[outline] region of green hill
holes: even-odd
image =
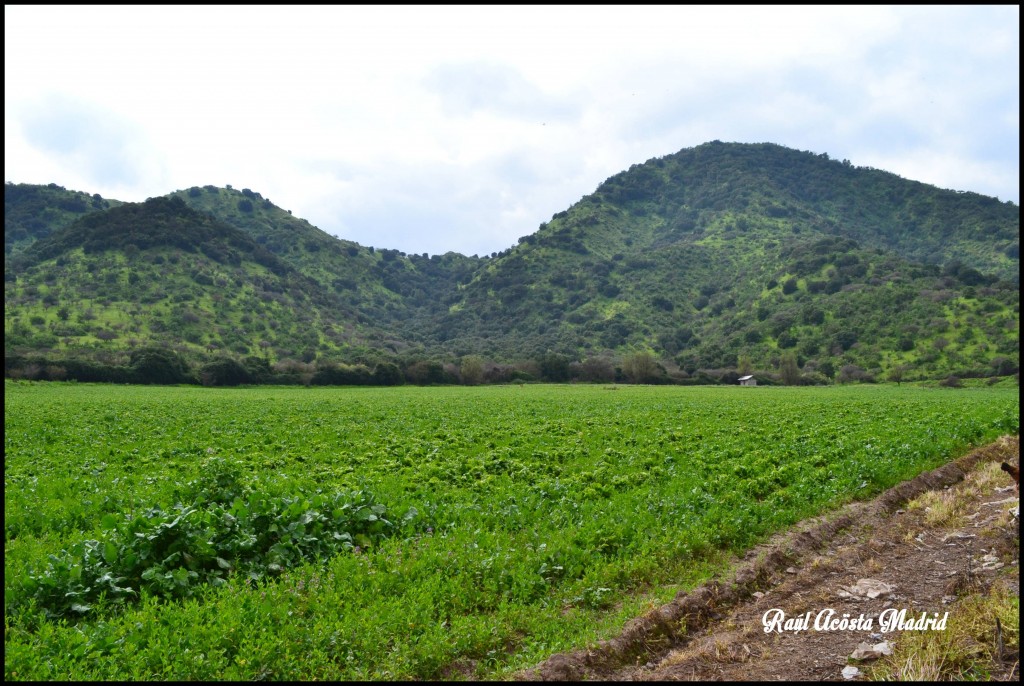
[[[637,166],[615,176],[480,271],[434,332],[438,340],[471,339],[483,353],[497,357],[553,350],[576,359],[622,349],[647,349],[692,373],[699,368],[737,367],[742,357],[761,369],[777,367],[784,352],[793,351],[801,366],[825,367],[829,374],[845,365],[886,370],[902,364],[929,375],[951,370],[975,372],[1018,355],[1019,283],[1017,243],[1019,207],[981,196],[941,190],[889,174],[775,146],[711,143]]]
[[[56,184],[45,185],[14,184],[7,182],[5,186],[4,208],[5,242],[5,259],[16,254],[36,241],[67,225],[80,216],[119,205],[120,201],[104,199],[98,194],[91,195],[78,191],[69,191]]]
[[[194,187],[138,204],[121,204],[54,187],[5,185],[5,349],[8,371],[84,358],[128,365],[134,351],[156,345],[176,351],[196,370],[213,358],[260,359],[264,369],[300,369],[309,378],[355,379],[335,372],[394,364],[413,382],[523,378],[692,382],[734,378],[741,372],[808,382],[1013,374],[1019,363],[1019,207],[977,194],[943,190],[884,172],[770,144],[727,144],[716,141],[630,167],[492,259],[451,254],[430,256],[366,247],[331,236],[248,189]]]
[[[339,298],[265,248],[246,233],[209,215],[189,208],[181,199],[173,196],[126,204],[76,219],[66,227],[36,241],[9,261],[7,274],[18,275],[5,283],[8,316],[5,328],[5,349],[77,352],[108,359],[142,346],[161,344],[183,351],[207,352],[223,351],[238,356],[315,357],[319,348],[334,350],[365,342],[360,333],[360,316]]]
[[[483,260],[450,252],[439,256],[409,255],[396,249],[376,249],[334,237],[283,210],[257,192],[246,189],[240,191],[207,186],[174,192],[190,205],[240,229],[301,273],[313,279],[325,289],[337,293],[347,305],[384,327],[397,329],[393,337],[408,338],[408,323],[433,316],[440,310],[440,304],[456,287],[459,282],[468,280]]]

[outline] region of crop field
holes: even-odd
[[[804,518],[864,498],[1019,428],[1018,387],[931,389],[904,386],[758,387],[533,386],[350,388],[250,388],[148,387],[7,381],[5,390],[5,680],[495,679],[617,632],[624,621],[721,571],[729,556]]]

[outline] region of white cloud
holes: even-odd
[[[1015,6],[948,7],[626,6],[540,6],[60,7],[5,6],[5,162],[7,181],[58,184],[125,200],[139,200],[196,184],[247,186],[331,233],[368,245],[420,252],[488,253],[504,249],[629,165],[711,140],[769,142],[820,152],[936,185],[1019,201],[1019,8]]]
[[[16,160],[28,160],[29,167],[39,165],[50,174],[63,177],[69,173],[73,184],[98,184],[112,195],[117,189],[131,193],[140,185],[161,185],[166,183],[163,154],[152,145],[144,128],[119,114],[90,102],[59,94],[50,94],[39,98],[18,103],[17,116],[8,118],[6,131],[14,130]]]

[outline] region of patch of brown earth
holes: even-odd
[[[516,675],[521,680],[841,680],[849,656],[863,642],[899,641],[899,631],[880,634],[880,616],[884,610],[905,610],[908,618],[953,616],[958,598],[1001,582],[1019,594],[1018,522],[1007,513],[1019,502],[1013,483],[998,468],[1000,461],[1019,463],[1019,437],[1005,437],[955,461],[893,487],[871,502],[850,504],[835,513],[805,522],[746,554],[727,578],[714,580],[626,624],[621,634],[585,650],[551,656],[539,666]],[[764,613],[780,609],[788,619],[810,617],[808,630],[765,631]],[[857,629],[814,630],[819,613],[834,610],[834,619],[861,620]],[[994,668],[993,678],[1019,678],[1015,653]],[[929,492],[942,494],[934,509],[904,507],[907,503]],[[859,594],[857,584],[862,578],[882,582],[881,593]],[[937,516],[947,505],[952,516]]]

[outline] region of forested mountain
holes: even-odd
[[[450,339],[497,357],[553,349],[568,354],[596,355],[601,349],[647,348],[670,357],[686,369],[736,367],[744,356],[756,366],[769,366],[787,350],[830,371],[848,363],[871,369],[903,364],[937,373],[950,366],[983,366],[995,356],[1016,356],[1019,288],[1019,207],[975,194],[945,191],[883,172],[771,145],[732,145],[713,143],[638,165],[615,176],[480,271],[435,331],[437,339]]]
[[[225,351],[242,356],[277,350],[290,354],[307,354],[311,360],[322,341],[335,342],[335,346],[360,341],[361,317],[337,296],[262,246],[252,236],[212,216],[189,208],[181,199],[173,196],[120,206],[101,213],[91,213],[27,247],[9,261],[7,274],[18,273],[16,281],[6,281],[7,310],[31,310],[28,322],[18,318],[6,331],[6,348],[85,350],[96,353],[129,350],[154,342],[196,347],[208,352]]]
[[[170,351],[194,371],[230,361],[246,367],[249,381],[279,375],[323,382],[496,380],[522,378],[691,382],[728,379],[752,370],[787,382],[1015,374],[1019,360],[1019,206],[976,194],[951,191],[775,145],[713,142],[631,167],[492,258],[407,254],[336,239],[248,189],[194,187],[136,204],[123,204],[52,186],[5,185],[5,349],[8,372],[72,369],[84,359],[129,369],[147,349]]]
[[[281,209],[257,192],[246,189],[240,191],[206,186],[175,192],[194,209],[213,215],[250,235],[261,245],[325,288],[339,294],[348,305],[379,323],[394,323],[401,326],[418,316],[430,316],[437,308],[439,301],[452,291],[459,280],[468,280],[481,260],[452,253],[435,257],[408,255],[396,249],[376,249],[334,237]]]
[[[6,183],[5,188],[5,259],[17,253],[23,248],[59,229],[65,227],[75,219],[88,213],[115,207],[121,203],[115,200],[103,199],[98,193],[90,196],[83,192],[69,191],[57,184],[37,185]]]

